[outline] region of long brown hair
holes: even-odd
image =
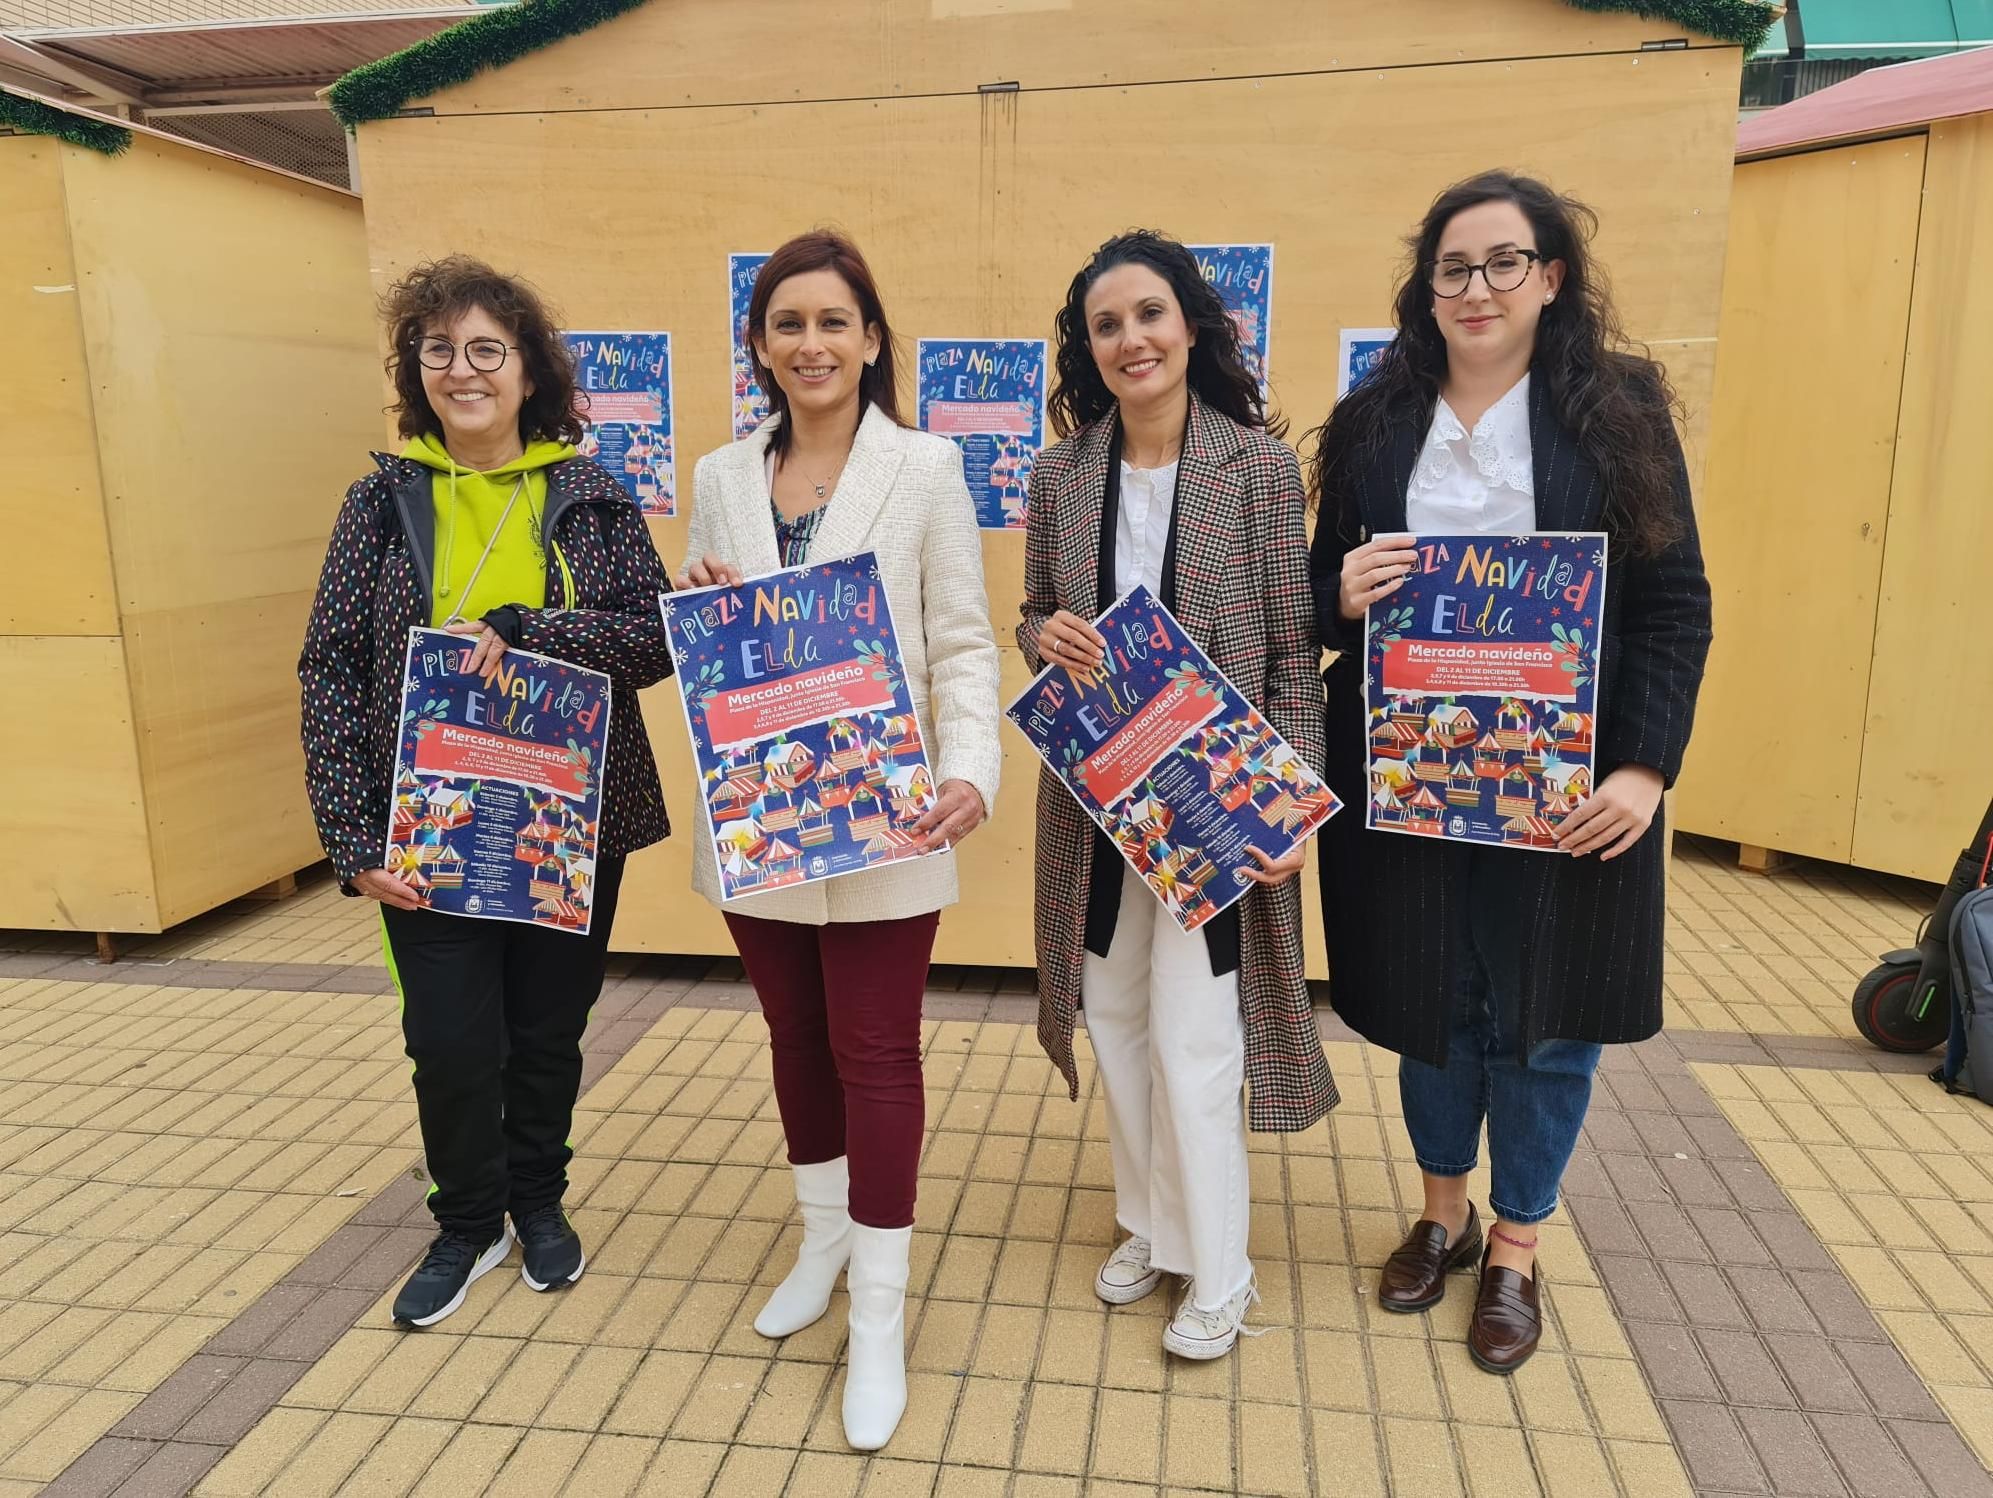
[[[1456,214],[1485,202],[1513,203],[1531,224],[1539,254],[1566,266],[1562,290],[1542,311],[1531,362],[1532,377],[1545,383],[1553,412],[1599,470],[1607,497],[1606,524],[1613,537],[1641,554],[1653,555],[1683,534],[1678,486],[1680,450],[1673,424],[1681,419],[1680,403],[1661,365],[1627,337],[1611,297],[1606,274],[1589,250],[1598,222],[1594,209],[1534,178],[1491,170],[1453,184],[1439,195],[1406,243],[1408,254],[1395,298],[1397,334],[1372,371],[1343,397],[1313,438],[1308,487],[1316,504],[1349,476],[1348,467],[1376,456],[1394,421],[1429,421],[1448,371],[1447,349],[1432,309],[1429,275],[1444,229]]]
[[[766,336],[765,323],[775,290],[792,276],[823,270],[834,271],[851,288],[863,323],[879,332],[879,350],[874,362],[862,371],[860,383],[860,420],[867,405],[875,406],[898,425],[907,426],[899,411],[895,367],[895,343],[872,272],[859,249],[849,238],[834,230],[823,227],[794,237],[777,249],[759,270],[748,307],[745,340],[755,380],[769,400],[771,411],[784,417],[775,429],[770,446],[777,457],[787,452],[792,434],[787,397],[755,347],[755,334]]]
[[[390,330],[386,367],[397,399],[391,408],[404,438],[441,433],[443,428],[424,391],[417,346],[431,324],[447,323],[476,307],[483,310],[505,329],[517,350],[533,389],[523,403],[518,419],[522,441],[549,440],[578,445],[585,434],[585,422],[577,407],[577,385],[573,355],[557,330],[559,321],[535,288],[518,277],[504,275],[474,257],[454,255],[415,266],[382,295],[380,311]]]

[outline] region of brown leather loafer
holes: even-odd
[[[1378,1294],[1379,1304],[1388,1311],[1407,1313],[1424,1311],[1439,1303],[1445,1292],[1445,1277],[1450,1270],[1472,1264],[1482,1249],[1482,1233],[1473,1203],[1458,1243],[1448,1249],[1444,1225],[1428,1219],[1417,1221],[1402,1244],[1388,1258],[1382,1272]]]
[[[1542,1332],[1537,1280],[1505,1267],[1489,1265],[1485,1252],[1482,1260],[1480,1284],[1467,1335],[1467,1348],[1476,1365],[1492,1373],[1507,1375],[1519,1368],[1535,1352]]]

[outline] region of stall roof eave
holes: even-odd
[[[188,138],[183,135],[106,113],[28,89],[10,86],[4,91],[60,111],[126,131],[132,135],[167,142],[177,148],[204,153],[344,197],[357,199],[360,195],[347,187],[313,176],[289,170],[272,163]]]
[[[1758,115],[1739,126],[1736,156],[1745,161],[1916,132],[1934,122],[1993,111],[1993,45],[1950,55],[1919,59],[1863,72],[1852,79]]]
[[[352,69],[415,44],[475,13],[475,6],[458,4],[389,11],[331,12],[315,15],[83,28],[9,30],[7,39],[48,60],[53,77],[64,80],[64,65],[89,77],[105,77],[131,85],[137,101],[152,108],[208,100],[220,102],[278,91],[306,98]],[[20,65],[34,66],[24,53]]]

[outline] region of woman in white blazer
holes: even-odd
[[[952,848],[988,817],[1000,775],[998,657],[988,617],[979,532],[956,444],[906,427],[898,416],[891,336],[871,273],[853,243],[820,230],[789,241],[762,266],[749,307],[747,344],[774,413],[753,435],[699,459],[682,586],[706,586],[869,550],[875,553],[902,649],[905,675],[937,784],[937,803],[918,825],[930,855],[871,871],[735,899],[723,911],[770,1028],[774,1081],[805,1230],[796,1264],[756,1317],[757,1332],[782,1338],[825,1314],[837,1275],[848,1263],[849,1347],[843,1414],[848,1443],[866,1451],[885,1445],[904,1411],[903,1307],[924,1115],[919,1029],[926,976],[940,910],[958,899]],[[696,842],[694,887],[717,904],[721,898],[711,838]]]

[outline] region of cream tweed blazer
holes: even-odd
[[[907,682],[937,783],[958,778],[972,785],[994,812],[1001,762],[998,654],[990,623],[979,532],[957,445],[944,437],[900,427],[874,406],[868,408],[806,559],[812,563],[873,551],[891,608]],[[781,565],[765,474],[766,449],[779,415],[746,438],[705,455],[696,463],[688,538],[688,558],[713,555],[736,564],[748,578],[778,570]],[[754,917],[810,924],[897,919],[933,912],[959,899],[955,855],[948,851],[870,871],[741,897],[723,908]],[[721,903],[710,823],[702,804],[694,837],[694,888],[709,900]]]

